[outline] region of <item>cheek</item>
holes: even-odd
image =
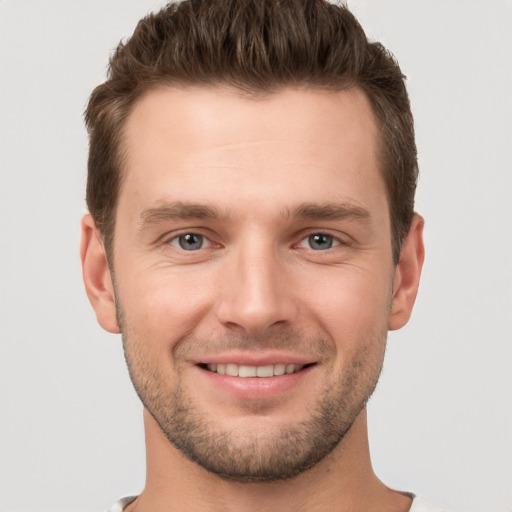
[[[387,278],[388,273],[378,270],[373,266],[364,267],[346,266],[330,270],[325,276],[317,275],[315,281],[315,286],[310,286],[309,293],[304,289],[299,296],[307,297],[307,304],[303,305],[313,314],[316,320],[332,339],[336,340],[342,346],[337,349],[348,350],[355,345],[360,345],[367,338],[382,337],[382,332],[387,330],[387,324],[392,293],[392,284],[391,277]]]
[[[190,272],[180,273],[169,268],[156,271],[149,271],[139,274],[130,273],[130,279],[118,279],[122,284],[118,290],[124,319],[134,336],[142,338],[147,342],[154,346],[164,345],[166,349],[172,348],[181,338],[191,333],[207,313],[211,300],[212,290],[208,283],[194,277]]]

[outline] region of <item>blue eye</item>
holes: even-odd
[[[182,249],[187,251],[191,251],[198,250],[203,248],[205,239],[202,235],[191,233],[187,233],[174,238],[171,242],[172,245],[178,245]]]
[[[311,234],[307,239],[307,243],[309,247],[314,250],[320,251],[329,249],[338,244],[333,236],[321,233]]]

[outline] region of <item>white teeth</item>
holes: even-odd
[[[291,374],[299,371],[304,368],[304,365],[286,364],[279,363],[274,365],[257,366],[239,365],[232,363],[226,364],[207,364],[207,369],[213,372],[224,375],[232,376],[236,376],[244,378],[251,377],[258,377],[265,378],[287,374]]]
[[[286,364],[286,370],[285,368],[286,374],[290,374],[294,372],[295,367],[296,366],[292,364],[288,364],[287,366]]]
[[[231,364],[226,364],[225,369],[225,374],[231,376],[238,376],[239,372],[239,368],[238,365],[229,363]]]
[[[256,373],[257,377],[272,377],[274,374],[274,366],[272,365],[268,365],[266,366],[260,366],[256,368]]]
[[[286,370],[286,365],[284,364],[277,364],[275,365],[274,366],[274,375],[284,375]]]
[[[257,375],[257,367],[252,366],[240,365],[238,375],[241,377],[256,377]]]

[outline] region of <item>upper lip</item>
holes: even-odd
[[[317,361],[309,357],[293,354],[277,352],[262,354],[247,352],[234,352],[230,353],[224,353],[216,355],[206,356],[194,362],[197,364],[227,364],[231,363],[248,366],[263,366],[279,364],[288,364],[305,365],[313,363]]]

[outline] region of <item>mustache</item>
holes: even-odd
[[[244,333],[229,332],[213,337],[201,337],[194,335],[183,337],[172,349],[173,355],[180,358],[186,358],[190,356],[199,354],[208,355],[217,354],[221,352],[237,351],[248,352],[272,350],[309,355],[319,359],[332,356],[336,353],[336,347],[334,342],[321,336],[309,336],[298,332],[280,331],[273,333],[267,333],[260,335],[251,335]]]

